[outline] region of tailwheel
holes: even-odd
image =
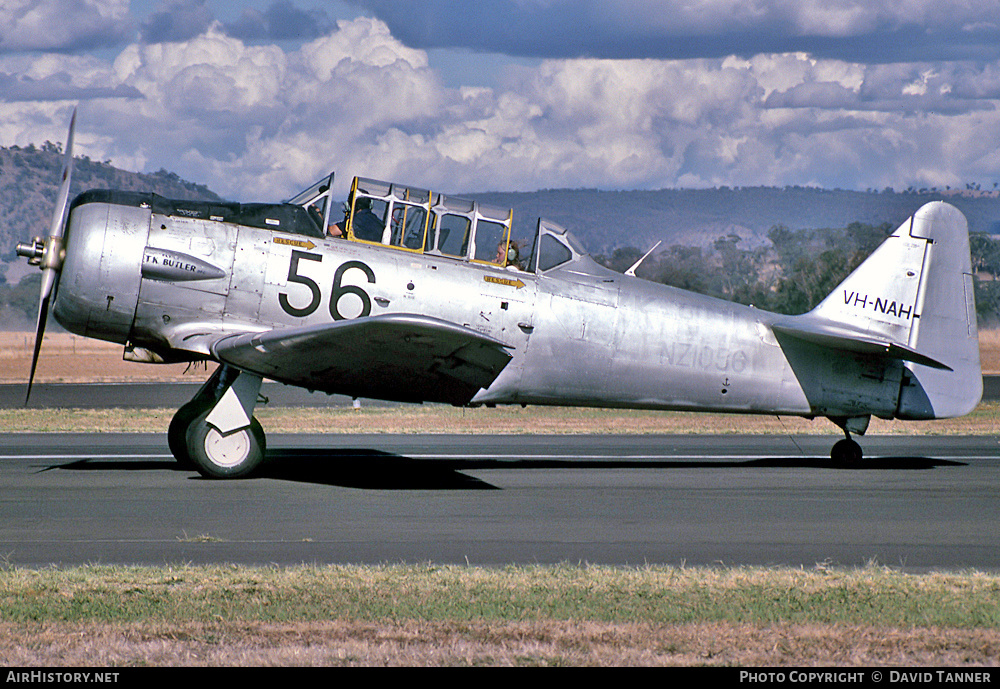
[[[239,478],[248,476],[264,461],[266,442],[264,431],[256,418],[252,418],[250,426],[224,434],[206,420],[211,410],[202,411],[188,426],[186,436],[186,445],[187,455],[199,473],[209,478]]]
[[[861,446],[855,441],[849,437],[837,442],[833,447],[831,451],[831,457],[835,462],[848,464],[859,462],[863,457],[863,452]]]

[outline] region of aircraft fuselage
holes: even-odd
[[[254,227],[216,217],[190,217],[99,197],[74,205],[69,223],[67,257],[55,304],[55,317],[70,331],[128,345],[127,359],[165,361],[212,356],[207,343],[225,333],[300,327],[381,314],[422,314],[467,327],[506,344],[513,358],[491,385],[474,396],[471,404],[545,404],[841,416],[868,413],[891,417],[896,409],[903,367],[897,361],[875,362],[840,352],[805,352],[794,367],[770,326],[777,315],[609,271],[583,256],[545,272],[533,272],[337,238],[308,236],[287,231],[292,218],[264,218],[274,226]],[[373,393],[357,386],[338,388],[336,381],[320,390],[364,397]],[[420,390],[400,390],[399,399],[420,399]],[[823,380],[807,395],[800,380]]]

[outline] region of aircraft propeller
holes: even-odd
[[[18,243],[16,247],[17,254],[28,259],[30,265],[38,265],[42,271],[42,279],[33,353],[25,400],[25,406],[29,400],[48,314],[50,300],[58,273],[62,266],[65,254],[63,242],[64,226],[64,217],[68,200],[73,164],[73,145],[76,115],[76,108],[74,108],[68,132],[60,185],[48,237],[34,237],[30,243]]]

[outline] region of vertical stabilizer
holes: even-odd
[[[981,398],[982,383],[967,224],[966,219],[958,209],[944,202],[933,202],[925,205],[899,227],[882,245],[806,317],[812,321],[836,329],[904,347],[946,367],[923,365],[919,356],[906,361],[896,417],[912,419],[945,418],[963,415],[975,408]]]
[[[920,227],[927,222],[922,210],[907,220],[811,312],[811,316],[854,332],[900,344],[908,344],[917,317],[916,306],[928,244]]]

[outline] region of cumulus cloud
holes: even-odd
[[[333,167],[340,167],[343,155],[369,163],[374,171],[390,172],[393,158],[376,155],[380,134],[395,126],[410,127],[434,118],[439,111],[442,89],[423,52],[407,48],[391,36],[383,23],[365,18],[339,24],[336,30],[287,53],[275,45],[249,45],[226,34],[218,23],[190,41],[129,45],[114,62],[115,81],[142,92],[144,99],[138,106],[101,104],[108,121],[138,123],[127,126],[107,157],[115,158],[122,151],[151,148],[144,135],[151,130],[157,131],[158,146],[169,151],[176,162],[165,165],[196,179],[209,181],[225,194],[240,198],[286,196]]]
[[[131,28],[131,18],[129,14],[129,0],[31,0],[6,0],[0,7],[0,53],[16,51],[72,51],[120,44]]]
[[[30,102],[104,99],[111,98],[141,98],[142,94],[138,90],[120,83],[114,79],[113,71],[106,61],[89,56],[76,56],[57,53],[49,53],[32,56],[0,56],[0,102]]]
[[[6,0],[0,7],[0,53],[22,51],[55,51],[69,53],[98,48],[122,46],[135,39],[135,31],[143,43],[179,42],[190,40],[204,33],[218,18],[207,0],[160,0],[149,15],[138,21],[131,15],[131,0]],[[329,34],[333,24],[323,9],[300,9],[290,0],[277,0],[263,10],[245,8],[238,19],[221,27],[222,32],[245,41],[286,40],[306,40]]]
[[[0,58],[0,85],[35,96],[37,102],[0,102],[0,145],[61,139],[71,99],[83,100],[78,125],[80,151],[134,169],[166,167],[236,200],[284,199],[334,168],[343,193],[352,175],[379,177],[456,193],[486,189],[527,190],[548,187],[648,188],[686,186],[811,184],[851,188],[961,185],[964,181],[996,181],[1000,134],[1000,63],[916,61],[873,65],[800,53],[775,53],[690,60],[551,59],[517,70],[502,87],[444,85],[426,52],[405,43],[382,21],[364,17],[344,22],[295,49],[239,40],[217,21],[188,40],[130,44],[111,62],[55,54]]]
[[[120,85],[113,87],[108,86],[88,87],[75,84],[71,75],[64,72],[37,80],[21,75],[0,74],[0,92],[5,102],[24,101],[42,101],[85,100],[111,98],[139,98],[143,96],[137,89]]]

